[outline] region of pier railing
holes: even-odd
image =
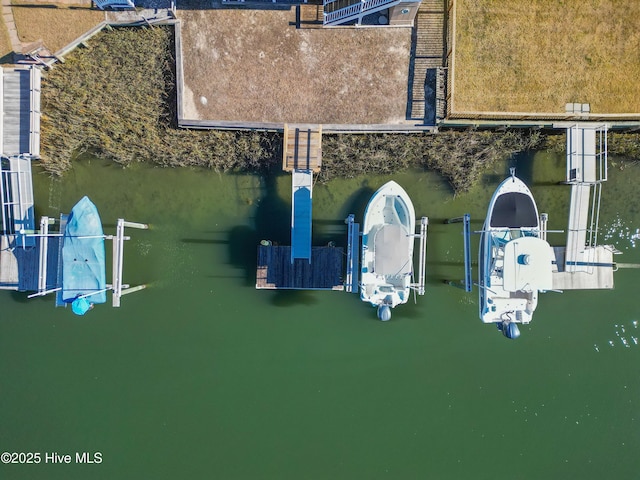
[[[381,10],[389,8],[400,3],[400,0],[362,0],[358,2],[342,8],[338,8],[332,11],[332,8],[341,4],[342,0],[324,0],[324,17],[323,22],[325,26],[338,25],[348,21],[357,20],[359,24],[363,16],[371,14]]]

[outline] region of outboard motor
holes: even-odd
[[[377,313],[378,318],[382,321],[389,321],[391,318],[391,309],[389,305],[387,304],[382,304],[378,306]]]
[[[512,339],[516,339],[520,336],[520,332],[516,322],[504,321],[497,324],[498,329],[501,330],[505,337]]]

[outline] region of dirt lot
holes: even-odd
[[[456,26],[454,111],[549,112],[564,112],[566,102],[590,103],[592,113],[640,113],[640,2],[622,2],[618,0],[581,1],[541,0],[456,0]]]
[[[408,71],[412,31],[407,28],[324,29],[295,27],[295,14],[293,10],[178,10],[182,22],[182,33],[185,80],[184,116],[189,119],[307,123],[382,123],[395,124],[404,122],[406,117]]]

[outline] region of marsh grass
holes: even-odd
[[[220,171],[265,172],[279,167],[282,154],[282,135],[269,133],[189,130],[176,128],[176,102],[173,31],[169,26],[143,29],[122,28],[103,32],[92,39],[87,47],[79,48],[44,76],[42,90],[42,165],[52,174],[61,175],[71,167],[74,159],[87,151],[125,166],[138,162],[149,162],[163,167],[202,166]],[[552,146],[561,151],[565,141],[562,135],[547,136],[538,130],[508,130],[499,132],[472,130],[458,131],[451,130],[433,134],[347,134],[323,136],[323,167],[319,177],[319,182],[327,182],[336,177],[347,178],[371,174],[393,174],[408,168],[434,169],[446,177],[455,192],[466,191],[476,182],[482,172],[494,163],[521,151]],[[639,158],[640,146],[637,135],[612,134],[610,143],[619,153]]]
[[[334,177],[352,177],[364,174],[389,174],[411,167],[417,167],[436,170],[448,180],[455,192],[465,191],[472,187],[483,171],[497,161],[504,160],[517,152],[543,147],[545,138],[539,131],[513,130],[502,132],[480,131],[455,131],[451,130],[435,134],[420,134],[340,135],[323,137],[323,168],[319,178],[323,183]]]
[[[175,80],[173,52],[173,31],[169,26],[143,29],[122,28],[103,32],[90,41],[88,47],[79,49],[67,57],[65,63],[56,65],[43,79],[42,164],[49,172],[60,175],[70,168],[72,160],[80,154],[87,151],[125,166],[135,162],[149,162],[162,166],[178,166],[197,165],[220,170],[257,170],[268,167],[276,161],[280,140],[278,135],[252,132],[242,133],[211,131],[192,131],[175,128]]]

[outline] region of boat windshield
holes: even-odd
[[[535,205],[531,197],[523,193],[517,192],[512,192],[499,196],[496,200],[491,216],[490,225],[495,228],[502,227],[506,227],[514,229],[525,227],[538,227],[538,220]]]

